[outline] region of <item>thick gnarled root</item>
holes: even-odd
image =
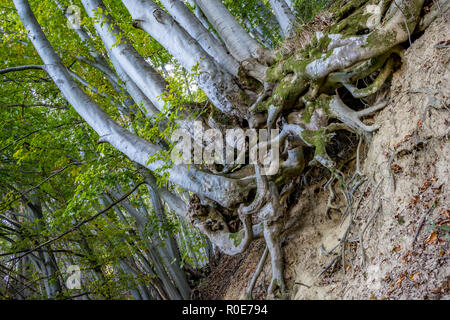
[[[315,44],[288,56],[277,58],[277,64],[267,63],[268,68],[262,68],[255,76],[265,87],[252,102],[248,122],[250,128],[280,128],[281,132],[276,139],[257,145],[261,149],[281,149],[280,173],[271,181],[262,173],[263,167],[259,164],[245,167],[225,175],[250,180],[256,180],[257,192],[252,202],[234,209],[242,223],[241,231],[231,233],[224,219],[213,209],[197,218],[196,224],[223,252],[233,255],[246,249],[254,237],[251,217],[257,215],[261,224],[272,266],[272,277],[268,292],[270,298],[286,298],[286,287],[283,275],[283,257],[281,236],[284,225],[284,211],[276,185],[280,186],[292,177],[300,174],[306,166],[303,151],[306,147],[314,148],[313,164],[328,168],[332,175],[332,180],[337,179],[339,183],[336,187],[344,195],[342,210],[333,203],[335,196],[333,186],[329,183],[330,193],[326,214],[332,209],[341,211],[344,218],[353,202],[352,194],[360,185],[347,183],[326,150],[337,130],[349,130],[369,142],[373,132],[380,128],[377,124],[367,125],[362,120],[387,106],[385,101],[359,111],[352,110],[351,105],[347,106],[336,92],[343,86],[357,99],[369,97],[378,92],[393,72],[397,60],[393,55],[403,56],[401,45],[409,40],[418,23],[424,0],[403,0],[399,1],[371,1],[372,6],[377,5],[381,12],[375,24],[363,32],[351,32],[353,23],[358,15],[364,15],[366,1],[352,1],[354,8],[347,6],[348,12],[342,15],[343,19],[335,26],[331,26],[316,36]],[[361,89],[357,87],[357,81],[378,73],[371,85]],[[265,259],[264,255],[257,272],[250,286],[250,293]],[[285,114],[291,108],[295,110],[284,119]],[[329,123],[330,118],[340,120]],[[358,164],[356,172],[360,175]]]
[[[263,224],[263,232],[269,254],[270,253],[272,268],[272,278],[271,283],[268,289],[268,296],[278,298],[286,298],[286,288],[284,280],[283,271],[284,264],[281,243],[281,233],[284,225],[283,214],[283,208],[280,203],[280,196],[277,187],[273,181],[268,181],[267,176],[262,175],[262,170],[259,162],[255,166],[255,174],[257,182],[257,195],[253,202],[248,206],[243,206],[239,209],[240,215],[244,215],[257,214],[259,219]]]
[[[346,105],[344,103],[338,95],[334,95],[329,104],[329,109],[331,114],[342,122],[355,132],[361,135],[370,140],[371,134],[375,131],[379,129],[379,125],[368,125],[364,124],[361,120],[362,117],[368,116],[386,107],[387,102],[381,102],[374,106],[365,109],[360,111],[355,111],[351,109]]]
[[[329,196],[327,203],[325,214],[327,217],[327,218],[331,220],[331,216],[330,214],[331,210],[336,210],[340,212],[341,212],[341,210],[339,206],[333,205],[333,201],[336,199],[336,195],[333,189],[332,182],[331,182],[328,184]]]
[[[194,226],[195,226],[208,237],[210,241],[218,246],[223,253],[230,255],[235,255],[244,252],[248,247],[253,239],[254,232],[252,226],[251,219],[251,215],[242,212],[242,210],[238,210],[238,214],[243,226],[241,230],[231,233],[228,226],[221,214],[211,207],[204,207],[195,203],[191,199],[190,214],[191,220]]]
[[[271,283],[268,289],[268,296],[276,298],[286,298],[286,288],[283,275],[284,267],[282,250],[281,245],[281,233],[284,225],[283,214],[283,209],[280,203],[280,196],[274,181],[268,181],[266,176],[262,176],[260,173],[259,165],[254,165],[258,183],[258,192],[265,193],[259,197],[266,199],[266,203],[259,202],[258,218],[263,222],[264,228],[264,236],[269,253],[270,253],[272,269],[272,278]]]
[[[263,269],[269,252],[267,246],[266,246],[258,264],[258,265],[247,289],[246,292],[245,298],[248,300],[252,300],[253,299],[252,292],[255,285]]]
[[[359,90],[355,85],[349,84],[344,84],[347,90],[351,93],[354,98],[364,98],[376,93],[382,86],[388,78],[392,73],[394,65],[394,59],[389,59],[386,64],[384,68],[380,73],[373,83],[366,87]]]
[[[281,245],[281,241],[280,236],[282,227],[280,222],[273,221],[275,222],[265,222],[264,234],[267,245],[271,256],[272,276],[271,282],[268,289],[268,297],[272,297],[282,299],[286,299],[287,295],[286,287],[284,279],[284,268],[283,255]]]
[[[263,175],[263,170],[259,162],[255,166],[255,174],[257,185],[257,195],[249,205],[242,204],[237,211],[243,227],[239,232],[231,233],[228,226],[221,215],[214,208],[200,206],[191,200],[191,211],[190,215],[194,225],[203,233],[226,254],[231,255],[235,255],[246,250],[254,237],[254,232],[251,219],[252,215],[257,215],[263,226],[263,233],[271,259],[272,271],[272,279],[268,291],[268,296],[276,298],[286,298],[286,288],[284,280],[283,271],[284,264],[281,243],[281,233],[284,225],[283,214],[284,213],[277,187],[273,181],[268,181],[267,176]]]

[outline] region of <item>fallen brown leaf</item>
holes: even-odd
[[[438,233],[432,232],[429,237],[425,240],[425,243],[429,244],[433,244],[437,242],[438,239],[437,234]]]
[[[399,278],[398,279],[395,284],[397,284],[395,285],[399,288],[401,285],[406,276],[408,275],[406,271],[404,273],[400,274]]]
[[[407,264],[409,261],[410,251],[407,252],[402,256],[401,261],[403,264]]]
[[[431,181],[430,180],[426,180],[422,186],[421,185],[420,190],[424,191],[425,190],[431,185]]]
[[[402,170],[402,168],[397,164],[392,164],[391,166],[391,170],[395,172],[396,173],[401,172]]]

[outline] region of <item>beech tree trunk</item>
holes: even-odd
[[[211,127],[215,124],[223,131],[229,128],[270,130],[276,128],[281,131],[277,138],[257,146],[258,150],[264,147],[283,155],[278,172],[273,176],[265,176],[260,163],[215,170],[205,166],[175,165],[169,169],[168,186],[178,186],[189,192],[190,202],[186,202],[167,188],[158,186],[150,172],[156,172],[165,164],[160,160],[149,162],[149,157],[165,149],[136,135],[117,123],[81,90],[48,41],[26,0],[14,0],[17,11],[30,39],[43,62],[44,69],[69,103],[99,136],[101,142],[109,143],[136,164],[148,184],[153,207],[159,219],[164,222],[163,204],[167,205],[181,217],[198,228],[226,254],[236,254],[246,250],[253,239],[264,236],[271,258],[273,275],[269,293],[281,297],[285,296],[281,243],[285,224],[284,209],[294,180],[303,174],[307,165],[327,168],[334,179],[340,177],[336,163],[326,152],[334,131],[345,130],[355,133],[370,142],[371,133],[378,129],[378,125],[367,126],[362,120],[387,105],[381,100],[363,110],[355,111],[344,103],[336,90],[345,86],[355,99],[375,96],[394,69],[394,59],[401,58],[402,51],[417,31],[430,22],[430,15],[423,15],[424,0],[385,1],[340,1],[334,6],[333,25],[315,33],[311,43],[298,48],[283,48],[270,51],[252,38],[219,0],[195,0],[196,12],[191,12],[181,0],[161,0],[162,7],[150,0],[122,0],[137,27],[159,42],[189,74],[198,65],[197,83],[209,99],[211,106],[227,119],[220,128],[213,116],[203,115],[203,121]],[[133,47],[116,25],[101,0],[81,0],[88,15],[98,17],[94,26],[114,70],[95,51],[91,52],[99,70],[120,88],[119,82],[124,86],[130,100],[143,105],[149,118],[164,109],[164,102],[160,97],[167,94],[167,81]],[[170,298],[189,298],[190,288],[180,268],[171,264],[169,257],[179,257],[174,239],[167,235],[168,246],[164,249],[149,243],[148,252],[153,261],[164,261],[154,267]],[[302,30],[295,16],[292,1],[269,0],[271,7],[286,39],[295,39]],[[143,233],[146,221],[136,209],[124,202],[123,206]],[[366,88],[357,88],[356,81],[375,74],[377,79]],[[133,294],[140,298],[150,298],[151,294],[139,283]],[[313,159],[305,159],[305,150],[313,150]],[[440,1],[441,10],[448,10],[448,1]],[[236,232],[228,223],[234,219],[239,227]],[[220,40],[208,29],[207,22],[215,29]],[[78,30],[80,39],[88,38],[88,33]],[[186,124],[192,110],[187,110]],[[123,270],[130,267],[123,262]]]

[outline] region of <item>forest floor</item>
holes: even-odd
[[[450,178],[449,107],[450,88],[449,67],[450,49],[449,44],[450,24],[440,17],[417,39],[412,39],[412,46],[405,52],[405,59],[400,69],[395,72],[388,86],[387,95],[390,104],[372,119],[381,126],[367,147],[361,148],[362,173],[375,184],[371,187],[363,188],[355,195],[358,207],[351,223],[349,216],[341,224],[341,212],[332,209],[330,220],[325,213],[329,193],[322,188],[326,180],[298,191],[297,202],[287,214],[298,216],[298,227],[284,239],[285,276],[290,299],[450,299],[450,203],[449,198]],[[194,291],[196,299],[243,299],[248,285],[264,249],[264,241],[260,239],[254,242],[245,253],[232,257],[221,255],[211,268],[211,272]],[[253,291],[253,299],[264,299],[271,275],[270,258],[266,263]],[[343,268],[340,241],[350,224],[348,239],[358,239],[345,246],[345,268]],[[356,165],[354,160],[345,168],[344,173],[351,175]],[[358,238],[362,229],[365,229],[362,244]],[[324,253],[335,247],[331,254]],[[344,206],[343,199],[336,202]]]

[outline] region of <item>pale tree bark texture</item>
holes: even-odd
[[[182,1],[172,0],[160,1],[164,8],[149,0],[122,0],[134,22],[134,26],[146,32],[157,41],[189,72],[198,64],[199,72],[195,79],[213,106],[230,119],[223,128],[235,128],[280,129],[279,143],[265,145],[270,148],[277,144],[283,157],[278,174],[271,176],[261,174],[261,164],[245,165],[219,173],[206,167],[175,165],[170,170],[169,184],[179,186],[190,194],[189,204],[166,189],[157,187],[149,173],[164,165],[159,161],[147,163],[148,157],[163,149],[139,137],[119,125],[81,90],[49,43],[26,0],[13,0],[31,41],[44,64],[44,68],[62,94],[78,113],[98,134],[102,142],[107,142],[137,164],[148,181],[154,208],[161,210],[161,200],[179,215],[197,227],[224,252],[231,255],[243,252],[254,238],[264,236],[270,256],[273,276],[268,293],[282,298],[286,293],[283,275],[282,236],[285,224],[284,213],[292,182],[302,174],[307,164],[327,168],[335,178],[340,174],[335,162],[327,153],[326,147],[336,130],[347,130],[370,142],[371,133],[379,128],[376,124],[369,126],[363,122],[364,118],[383,108],[387,104],[376,99],[377,93],[401,60],[402,52],[414,34],[422,29],[435,17],[423,13],[424,0],[402,0],[340,1],[334,12],[332,25],[314,35],[312,43],[293,50],[269,50],[252,38],[219,0],[197,0],[195,12],[191,12]],[[120,79],[131,99],[143,103],[150,116],[163,109],[163,104],[158,97],[166,93],[166,80],[125,40],[114,46],[118,38],[126,40],[126,35],[115,25],[112,17],[102,12],[94,26],[105,47],[105,51],[116,71],[106,70],[110,77]],[[294,39],[302,30],[295,17],[292,1],[270,0],[270,5],[286,39]],[[374,97],[372,106],[357,111],[345,104],[336,91],[344,86],[355,99]],[[100,0],[81,0],[87,15],[93,17],[97,8],[106,8]],[[180,270],[170,269],[171,273],[178,281],[182,298],[186,298],[189,291],[179,274]],[[377,79],[366,88],[356,87],[356,81],[375,74]],[[233,218],[238,221],[239,227],[236,232],[228,223]],[[206,21],[213,27],[220,40],[207,28]],[[448,1],[440,1],[441,9],[448,10]],[[306,150],[312,150],[313,158],[305,159]],[[252,86],[245,85],[250,78],[254,81]]]

